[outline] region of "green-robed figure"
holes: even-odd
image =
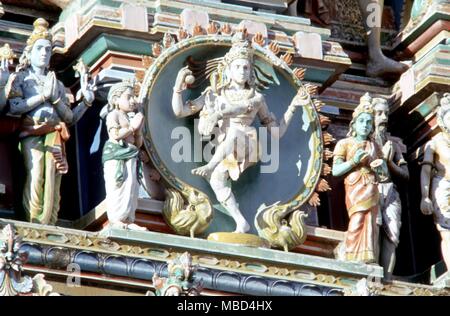
[[[124,81],[111,86],[108,96],[108,113],[106,117],[106,125],[109,138],[104,146],[102,159],[104,167],[104,175],[106,194],[106,204],[108,219],[111,226],[117,228],[136,230],[146,230],[146,227],[141,227],[134,223],[135,219],[135,213],[138,202],[140,183],[142,179],[142,167],[139,158],[140,148],[143,143],[142,128],[144,121],[144,117],[142,113],[138,112],[138,104],[134,95],[134,87],[132,82]]]

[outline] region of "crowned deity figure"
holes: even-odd
[[[69,137],[68,127],[76,123],[90,106],[94,100],[94,84],[88,82],[88,75],[85,70],[80,73],[80,81],[81,87],[76,97],[82,101],[72,110],[63,84],[56,77],[54,72],[49,70],[50,59],[52,54],[52,37],[46,20],[39,18],[34,23],[34,30],[28,39],[15,73],[11,74],[11,86],[8,96],[10,108],[10,115],[22,117],[22,124],[19,135],[20,141],[20,147],[24,160],[26,172],[22,203],[27,217],[29,221],[43,224],[56,224],[59,210],[61,177],[68,172],[68,167],[65,150],[65,143]]]
[[[349,223],[344,243],[345,253],[345,260],[369,263],[376,263],[378,259],[378,227],[377,220],[379,209],[379,193],[377,185],[378,172],[372,169],[373,163],[383,166],[381,149],[371,138],[374,128],[375,120],[371,97],[367,94],[361,98],[360,103],[353,112],[348,137],[339,141],[336,145],[334,152],[334,158],[332,172],[333,176],[345,176],[345,201],[349,218]]]
[[[389,113],[389,107],[386,99],[382,98],[374,98],[372,102],[373,104],[375,119],[375,131],[373,136],[374,140],[382,150],[384,160],[386,161],[387,169],[384,177],[379,182],[378,187],[380,195],[380,208],[382,223],[382,228],[380,232],[380,263],[384,268],[385,278],[390,279],[394,270],[396,259],[396,249],[399,243],[399,239],[401,224],[401,199],[393,178],[406,181],[409,179],[409,173],[406,161],[403,157],[406,147],[399,138],[394,137],[387,132],[388,119]]]
[[[144,115],[138,111],[138,105],[134,93],[134,86],[132,82],[127,81],[123,81],[112,86],[109,91],[108,98],[108,113],[106,117],[106,124],[109,137],[108,141],[104,144],[102,159],[104,167],[104,175],[106,194],[106,206],[108,219],[112,227],[134,230],[140,230],[145,231],[146,227],[141,227],[134,223],[135,219],[135,212],[138,204],[139,190],[140,184],[142,177],[142,166],[139,157],[139,150],[143,143],[142,128],[144,121]]]
[[[233,218],[236,223],[236,233],[246,233],[251,228],[240,211],[239,206],[232,191],[230,179],[236,182],[245,170],[259,161],[259,145],[256,128],[252,124],[257,116],[262,124],[267,129],[275,139],[283,136],[287,129],[297,108],[311,102],[308,92],[302,87],[294,98],[279,122],[274,115],[270,112],[263,95],[257,91],[254,61],[254,49],[251,43],[245,39],[246,34],[244,30],[236,34],[233,39],[232,47],[221,60],[214,75],[215,80],[211,80],[211,85],[207,87],[197,99],[184,102],[181,93],[187,87],[186,83],[194,81],[191,70],[186,67],[179,71],[173,90],[172,105],[174,114],[178,117],[192,116],[200,111],[198,129],[200,134],[207,137],[211,136],[214,128],[218,127],[217,139],[218,145],[212,158],[206,165],[192,170],[192,174],[204,177],[209,183],[215,194],[217,199]]]
[[[421,210],[424,215],[429,215],[433,214],[435,224],[442,238],[441,247],[443,257],[448,271],[450,271],[450,94],[446,93],[441,100],[437,113],[438,125],[442,131],[436,135],[425,145],[425,149],[422,169],[421,174],[421,187],[422,193]]]

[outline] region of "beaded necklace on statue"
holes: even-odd
[[[362,141],[357,139],[354,136],[355,145],[355,150],[354,148],[355,153],[358,149],[366,150],[369,140],[362,140]]]
[[[46,76],[41,76],[44,78],[41,78],[32,71],[30,70],[29,72],[35,81],[41,89],[42,90],[44,88],[45,84],[45,80]]]
[[[228,103],[232,105],[238,105],[248,101],[254,96],[254,92],[255,92],[254,88],[250,88],[252,89],[245,89],[237,91],[238,90],[233,90],[232,94],[229,90],[224,90],[223,94]]]

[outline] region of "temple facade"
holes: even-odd
[[[450,253],[450,207],[442,201],[450,197],[450,186],[431,184],[438,175],[450,182],[448,148],[450,121],[446,116],[450,90],[450,0],[386,0],[383,7],[361,9],[361,0],[275,0],[271,1],[229,0],[47,0],[26,2],[10,0],[0,2],[0,37],[2,72],[10,74],[0,93],[0,240],[0,283],[1,295],[178,295],[395,296],[450,295],[450,278],[445,259]],[[201,153],[211,139],[207,124],[214,128],[228,125],[210,161],[186,152],[199,146]],[[32,53],[40,41],[51,40],[51,59],[39,77]],[[373,162],[364,167],[364,157],[351,156],[350,137],[373,146]],[[45,154],[44,171],[55,165],[54,178],[45,171],[38,178],[46,183],[41,191],[35,189],[36,150]],[[241,88],[234,61],[247,60],[251,73]],[[261,158],[247,165],[252,145],[271,139]],[[52,117],[38,112],[32,97],[41,99],[61,120],[52,125]],[[371,133],[359,139],[358,119],[364,114],[371,118]],[[247,142],[236,147],[225,147],[230,135],[245,135]],[[19,277],[7,269],[15,259],[23,269]],[[364,200],[371,180],[356,185],[373,174],[373,195]],[[429,194],[434,216],[426,216],[425,194]],[[43,137],[42,147],[29,147],[27,140]],[[124,219],[115,218],[112,209],[122,212],[129,207]],[[58,109],[68,105],[70,120]],[[134,175],[133,189],[122,189]],[[34,79],[43,90],[34,96]],[[40,213],[32,209],[42,195]],[[136,97],[123,101],[126,89]],[[119,159],[119,149],[109,143],[128,149]],[[50,199],[52,203],[48,222],[45,213]],[[264,138],[266,128],[278,138]],[[183,144],[184,130],[192,137]],[[339,164],[362,169],[339,169]],[[245,148],[245,157],[238,155],[239,147]],[[385,121],[376,121],[386,111]],[[19,111],[22,103],[31,108]],[[386,168],[373,164],[378,159]],[[49,88],[50,79],[58,89]],[[275,171],[263,171],[275,165]]]

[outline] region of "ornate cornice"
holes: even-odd
[[[398,282],[391,284],[383,284],[375,266],[367,268],[367,276],[358,275],[356,267],[362,265],[298,254],[284,253],[276,250],[243,248],[225,251],[231,246],[203,240],[198,240],[172,235],[154,233],[150,232],[145,240],[139,240],[131,236],[118,238],[117,233],[109,233],[109,238],[102,237],[96,233],[11,221],[16,226],[18,234],[24,239],[20,250],[28,254],[28,263],[35,266],[43,266],[53,269],[67,270],[68,266],[74,263],[80,266],[81,271],[113,276],[118,276],[141,280],[152,280],[154,273],[167,278],[167,263],[187,251],[192,255],[192,263],[199,266],[193,278],[202,284],[205,289],[236,293],[259,295],[343,295],[345,289],[350,290],[362,278],[367,278],[380,289],[380,295],[440,295],[449,293],[430,286]],[[320,262],[329,264],[328,269],[320,268]],[[254,254],[262,250],[264,257],[258,258]],[[7,223],[0,221],[0,227],[4,227]],[[351,274],[350,264],[355,273]],[[305,263],[311,259],[309,267]],[[294,263],[294,256],[298,264]],[[286,258],[292,256],[292,260]]]

